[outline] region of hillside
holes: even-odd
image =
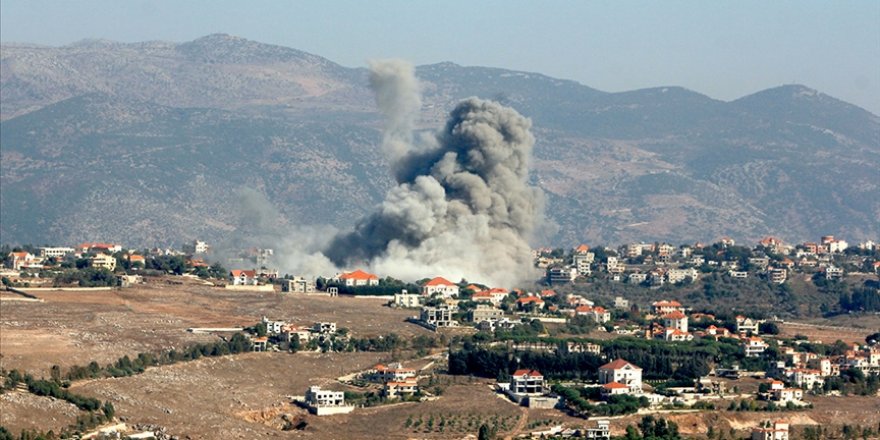
[[[241,190],[248,187],[263,195],[281,215],[271,217],[272,227],[326,223],[346,228],[379,201],[392,182],[378,148],[381,123],[366,82],[366,70],[344,67],[316,55],[226,35],[212,35],[186,43],[85,41],[61,47],[3,44],[0,65],[0,231],[4,242],[71,242],[90,239],[118,240],[133,246],[152,246],[197,238],[220,240],[234,232],[255,235],[255,221]],[[558,225],[558,232],[542,240],[554,244],[665,240],[675,242],[716,239],[723,234],[750,241],[770,233],[794,241],[831,233],[852,240],[880,237],[880,189],[876,164],[880,163],[880,117],[798,84],[773,88],[726,103],[677,86],[608,94],[574,82],[533,73],[442,63],[418,67],[425,97],[420,126],[437,129],[456,100],[475,95],[499,100],[532,118],[537,140],[532,180],[548,194],[550,216]]]

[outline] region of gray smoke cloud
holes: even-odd
[[[412,147],[416,120],[421,106],[420,88],[412,65],[402,60],[371,61],[370,66],[369,84],[376,96],[377,105],[386,119],[386,125],[383,135],[382,150],[393,164],[404,156]]]
[[[378,273],[406,279],[415,279],[435,275],[505,286],[536,277],[528,241],[543,218],[543,192],[528,185],[529,162],[535,140],[530,131],[531,121],[512,109],[491,101],[470,98],[459,103],[451,113],[444,129],[430,142],[414,145],[413,129],[420,101],[418,84],[411,66],[399,61],[373,62],[370,83],[377,95],[377,102],[387,119],[383,147],[389,157],[398,185],[390,190],[375,212],[358,222],[354,231],[336,236],[323,253],[339,267],[365,266]]]
[[[337,273],[337,267],[320,251],[327,246],[330,239],[338,233],[337,229],[331,226],[301,225],[291,224],[268,199],[263,193],[251,188],[243,187],[235,192],[234,205],[238,218],[234,232],[227,235],[225,240],[217,242],[213,248],[211,258],[224,263],[231,269],[251,268],[251,263],[235,262],[242,252],[251,248],[270,248],[274,250],[274,255],[266,265],[270,268],[278,269],[281,274],[301,275],[311,277],[331,275]]]

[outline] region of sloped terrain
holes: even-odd
[[[278,226],[321,224],[348,227],[381,200],[392,181],[378,148],[381,124],[366,83],[366,70],[344,67],[315,55],[225,35],[212,35],[187,43],[86,41],[62,47],[4,45],[0,62],[0,158],[0,231],[4,242],[72,242],[90,239],[121,241],[132,247],[171,244],[198,237],[214,241],[250,233],[241,188],[256,190],[277,212]],[[803,240],[831,233],[852,241],[880,236],[880,173],[880,120],[876,115],[803,86],[782,86],[726,103],[677,86],[608,94],[573,82],[531,73],[442,63],[418,67],[425,97],[420,125],[427,130],[439,128],[455,101],[471,95],[497,99],[533,119],[537,140],[532,180],[548,194],[548,215],[557,224],[537,240],[544,244],[568,244],[581,241],[615,243],[632,240],[703,241],[726,235],[749,241],[771,233],[787,240]]]

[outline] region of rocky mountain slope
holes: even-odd
[[[241,233],[256,234],[256,229],[327,223],[346,228],[379,201],[392,182],[378,147],[381,124],[366,83],[366,70],[344,67],[315,55],[225,35],[212,35],[187,43],[86,41],[62,47],[3,44],[0,60],[0,231],[4,242],[69,242],[91,239],[117,240],[135,246],[175,243],[198,237],[214,240]],[[750,241],[769,233],[794,241],[831,233],[853,240],[880,237],[880,117],[803,86],[789,85],[763,91],[732,102],[722,102],[676,86],[609,94],[573,82],[531,73],[442,63],[418,67],[425,97],[421,125],[427,129],[438,128],[456,100],[473,95],[500,100],[532,118],[537,139],[532,179],[548,194],[548,213],[559,228],[541,241],[556,244],[665,240],[676,242],[716,239],[723,234]],[[278,212],[267,226],[250,216],[252,194],[262,194]]]

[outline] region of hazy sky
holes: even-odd
[[[572,80],[609,92],[668,85],[680,85],[725,101],[781,84],[801,83],[880,114],[880,1],[569,1],[320,1],[77,1],[1,0],[0,5],[0,40],[60,45],[86,38],[104,38],[128,42],[148,40],[188,41],[207,34],[220,32],[309,51],[347,66],[363,66],[368,58],[401,57],[422,65],[442,61],[534,71]]]

